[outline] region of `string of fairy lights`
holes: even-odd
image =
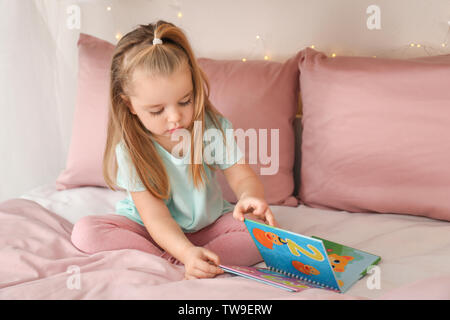
[[[450,53],[450,19],[447,23],[447,30],[442,40],[439,45],[435,46],[430,45],[417,42],[412,42],[401,46],[397,48],[384,50],[377,55],[373,55],[372,58],[383,57],[389,57],[398,52],[403,56],[409,51],[410,54],[412,50],[416,50],[412,53],[419,54],[425,54],[429,56],[445,54]],[[258,34],[255,37],[252,47],[246,55],[240,59],[245,62],[250,59],[265,60],[271,60],[271,57],[267,48],[264,35]],[[182,3],[178,0],[173,0],[172,4],[168,5],[174,10],[176,18],[180,20],[180,24],[184,16],[182,10]],[[301,48],[309,47],[317,50],[321,50],[314,44],[306,44]],[[115,35],[117,42],[124,35],[119,31]],[[330,52],[328,55],[333,58],[338,56],[336,52]],[[111,12],[112,10],[112,6],[106,6],[106,11]]]

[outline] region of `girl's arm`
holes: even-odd
[[[199,247],[194,246],[187,238],[177,223],[173,218],[163,200],[156,198],[148,191],[130,192],[132,198],[145,226],[153,240],[162,248],[186,266],[186,278],[207,277],[211,277],[219,273],[223,273],[222,269],[210,264],[209,261],[214,262],[217,266],[219,263],[219,259],[217,255],[209,250]]]
[[[235,194],[238,200],[243,197],[250,196],[256,197],[264,199],[264,188],[260,180],[250,167],[246,164],[236,164],[231,167],[223,171],[228,183]]]
[[[265,200],[264,191],[264,187],[257,175],[253,171],[248,164],[246,164],[243,157],[239,162],[222,171],[229,185],[235,194],[238,200],[233,213],[233,217],[243,222],[245,213],[251,213],[273,226],[279,226],[270,208]]]
[[[178,260],[183,262],[186,250],[194,246],[187,238],[184,233],[176,222],[172,217],[167,207],[163,201],[155,197],[148,191],[144,191],[140,192],[130,192],[131,196],[145,226],[153,240],[165,250]]]

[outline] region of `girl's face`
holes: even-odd
[[[150,77],[139,70],[136,70],[133,75],[133,84],[134,94],[130,96],[131,104],[130,109],[133,114],[137,115],[140,120],[147,130],[151,132],[156,140],[161,144],[168,145],[172,145],[177,142],[171,140],[171,136],[176,128],[188,128],[192,121],[194,112],[192,76],[189,68],[186,64],[169,76],[164,76]]]

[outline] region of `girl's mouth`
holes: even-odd
[[[179,128],[175,128],[167,131],[170,133],[171,134],[177,130],[183,128],[181,127],[177,127]]]

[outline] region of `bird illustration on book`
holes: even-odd
[[[295,269],[307,275],[319,275],[320,273],[317,269],[309,265],[306,265],[299,261],[294,261],[296,260],[292,261],[292,265],[293,265]]]
[[[280,245],[286,244],[286,241],[274,233],[270,232],[266,232],[260,229],[256,228],[253,229],[253,234],[254,236],[258,241],[260,243],[265,247],[269,249],[273,249],[273,244]]]

